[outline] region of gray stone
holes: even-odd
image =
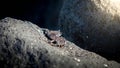
[[[120,52],[120,6],[119,8],[120,1],[118,0],[65,0],[60,14],[59,23],[60,29],[64,36],[68,39],[76,44],[81,47],[92,51],[98,52],[102,54],[105,54],[109,56],[115,57],[115,55],[118,55],[119,58]]]
[[[52,45],[47,42],[47,37],[44,35],[43,30],[45,29],[39,27],[35,25],[30,22],[26,21],[23,21],[7,17],[7,18],[1,20],[0,23],[0,67],[3,68],[107,68],[105,67],[112,68],[120,68],[120,64],[114,61],[109,61],[102,57],[94,53],[84,50],[80,48],[74,44],[66,40],[65,39],[66,43],[63,47],[59,47],[51,46]]]

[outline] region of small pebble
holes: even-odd
[[[32,46],[34,43],[31,43]]]
[[[71,50],[74,48],[70,47]]]
[[[80,62],[80,59],[76,58],[73,59],[76,60],[78,62]]]
[[[62,52],[62,55],[64,55],[64,52]]]
[[[106,64],[103,65],[106,67],[108,67],[108,65]]]
[[[34,42],[37,42],[37,40],[34,40]]]
[[[69,53],[67,50],[66,53]]]

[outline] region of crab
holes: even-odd
[[[46,30],[44,30],[44,33],[48,40],[47,40],[49,44],[53,45],[51,46],[63,47],[66,43],[65,39],[62,37],[62,33],[59,31]]]

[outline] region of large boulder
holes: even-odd
[[[62,47],[58,47],[52,46],[47,42],[47,38],[44,33],[44,30],[46,30],[35,25],[30,22],[26,21],[23,21],[11,18],[5,18],[0,21],[0,67],[3,68],[107,68],[105,67],[112,68],[120,68],[120,64],[114,61],[109,61],[102,57],[94,53],[90,52],[87,51],[80,48],[74,44],[66,40],[65,39],[66,44]]]
[[[60,28],[66,38],[75,43],[79,46],[86,49],[93,51],[102,55],[105,55],[111,57],[120,56],[120,6],[120,1],[118,0],[65,0],[60,14],[59,23]]]

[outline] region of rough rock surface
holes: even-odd
[[[94,53],[90,52],[87,51],[80,48],[74,44],[66,40],[66,44],[62,47],[56,47],[52,46],[48,43],[47,42],[47,36],[46,38],[43,32],[44,29],[39,27],[35,25],[30,22],[26,21],[23,21],[7,17],[7,18],[1,20],[0,23],[0,67],[5,68],[107,68],[105,67],[112,68],[120,68],[120,64],[114,61],[109,61],[102,57]]]
[[[83,48],[93,51],[97,53],[111,57],[119,57],[120,55],[120,9],[119,4],[120,6],[120,1],[118,0],[65,0],[64,4],[61,11],[60,16],[59,22],[60,28],[66,38],[72,41],[76,44]],[[120,61],[120,58],[119,59]]]

